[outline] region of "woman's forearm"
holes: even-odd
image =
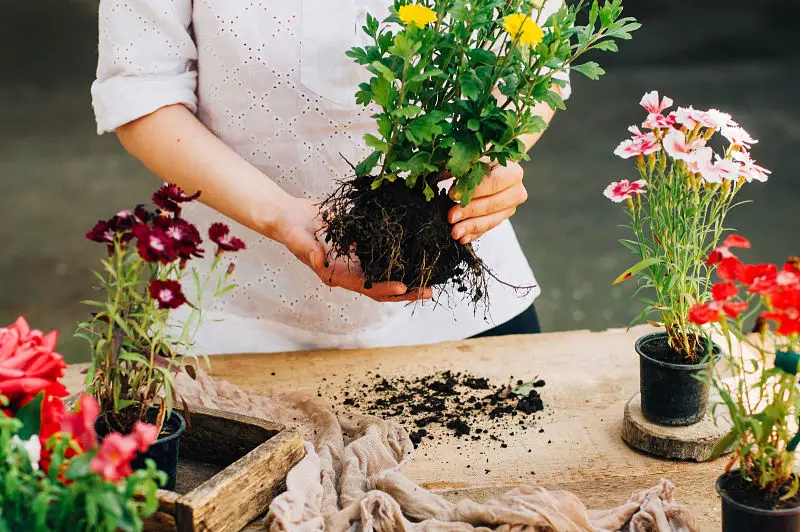
[[[539,102],[533,109],[533,113],[541,117],[548,126],[555,115],[555,111],[549,107],[549,105],[543,102]],[[524,142],[526,151],[529,151],[538,141],[544,133],[544,130],[537,133],[521,135],[519,138]]]
[[[201,191],[200,201],[230,218],[266,236],[276,238],[281,212],[293,199],[275,183],[210,132],[188,109],[181,105],[173,105],[158,110],[153,113],[118,128],[115,133],[125,148],[163,181],[175,183],[188,192]]]

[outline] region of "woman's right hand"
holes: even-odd
[[[432,289],[426,288],[409,290],[403,283],[397,282],[374,283],[369,289],[365,289],[365,279],[357,261],[339,257],[332,261],[328,261],[328,246],[320,239],[323,232],[324,225],[321,219],[318,206],[306,199],[293,198],[284,204],[277,223],[275,239],[283,244],[302,262],[315,272],[323,283],[329,286],[342,288],[365,295],[378,302],[400,302],[432,298]]]

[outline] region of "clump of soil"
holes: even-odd
[[[401,178],[372,190],[373,176],[359,176],[343,182],[337,190],[320,205],[331,257],[357,257],[366,280],[366,286],[377,282],[400,281],[410,288],[455,286],[456,290],[468,298],[475,304],[482,303],[488,308],[487,293],[487,277],[492,275],[475,253],[471,244],[462,244],[452,238],[447,213],[454,203],[445,192],[440,190],[431,201],[426,201],[422,189],[425,180],[419,178],[417,188],[409,188]],[[515,287],[527,291],[533,287]]]
[[[800,507],[800,494],[796,494],[787,500],[780,500],[788,491],[791,487],[792,481],[790,480],[775,492],[764,492],[757,483],[747,481],[738,471],[735,471],[724,478],[721,488],[723,492],[735,501],[750,507],[768,510],[774,510],[794,508]]]
[[[500,384],[491,384],[487,378],[463,373],[445,371],[423,376],[387,378],[372,373],[369,382],[358,383],[347,377],[343,397],[333,397],[343,405],[383,417],[393,417],[405,426],[415,447],[426,439],[434,439],[427,429],[432,425],[439,425],[455,436],[476,440],[487,439],[497,441],[504,447],[503,437],[509,434],[509,428],[522,431],[533,427],[537,414],[545,408],[539,390],[545,386],[545,380],[536,380],[524,396],[516,395],[513,390],[517,386],[523,384],[522,380]]]
[[[682,365],[690,365],[699,363],[703,361],[708,353],[705,342],[702,338],[696,338],[694,342],[697,346],[691,358],[681,351],[677,350],[671,346],[667,335],[662,335],[653,338],[642,344],[640,348],[643,353],[649,357],[663,362]]]

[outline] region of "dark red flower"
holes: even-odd
[[[143,261],[150,262],[160,262],[165,264],[176,260],[178,256],[173,241],[167,236],[163,230],[157,227],[151,227],[144,224],[140,224],[134,227],[133,232],[137,239],[137,250]]]
[[[199,232],[195,226],[186,220],[179,218],[173,218],[165,216],[160,216],[155,219],[155,225],[162,230],[166,236],[170,239],[177,255],[183,260],[188,260],[193,257],[202,257],[204,250],[199,247],[202,242],[202,239]]]
[[[190,202],[198,198],[200,194],[199,191],[192,195],[187,195],[181,188],[174,184],[166,184],[161,187],[153,194],[152,199],[153,203],[165,211],[171,212],[176,215],[180,215],[181,209],[181,203]]]
[[[134,214],[138,221],[142,223],[147,223],[153,218],[153,214],[148,211],[144,205],[140,204],[134,208]]]
[[[224,252],[233,252],[241,250],[245,248],[244,242],[238,238],[229,235],[230,230],[228,226],[222,223],[213,223],[209,229],[209,237],[218,247],[217,254]]]
[[[91,230],[87,232],[85,236],[89,240],[100,243],[113,244],[115,235],[115,232],[108,221],[104,220],[99,220]]]
[[[174,309],[182,305],[187,301],[182,291],[180,283],[174,280],[153,280],[149,286],[149,293],[151,298],[158,302],[159,308],[165,308]]]

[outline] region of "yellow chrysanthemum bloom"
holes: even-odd
[[[506,17],[503,22],[503,28],[513,39],[519,39],[520,44],[534,46],[541,42],[543,37],[543,31],[528,15],[522,14],[513,14]]]
[[[421,28],[429,24],[437,21],[437,16],[435,11],[425,6],[417,4],[409,4],[400,7],[398,11],[398,16],[405,25],[415,24],[417,27]]]

